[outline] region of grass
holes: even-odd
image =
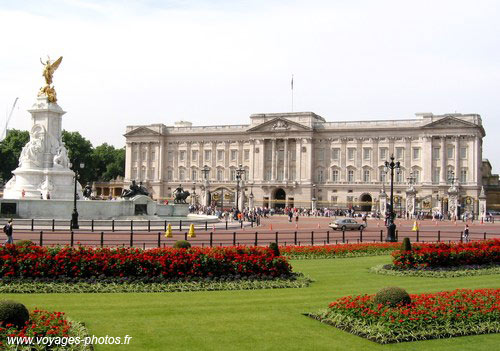
[[[388,256],[354,258],[292,261],[294,270],[302,272],[316,281],[309,288],[244,291],[222,291],[206,292],[122,294],[2,294],[0,298],[10,298],[24,303],[30,308],[36,307],[66,312],[71,318],[85,322],[91,335],[104,336],[123,336],[127,334],[133,337],[130,345],[96,346],[96,350],[375,350],[461,350],[495,350],[500,342],[500,335],[494,334],[386,345],[379,345],[303,316],[302,312],[313,312],[325,307],[337,297],[355,294],[374,293],[382,287],[397,285],[412,293],[430,292],[460,288],[499,288],[500,282],[498,275],[448,278],[443,279],[415,277],[381,276],[369,272],[369,267],[390,262]]]

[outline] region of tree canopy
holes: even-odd
[[[124,176],[125,164],[125,149],[112,146],[105,143],[94,148],[91,142],[78,132],[70,132],[62,130],[62,139],[65,144],[68,151],[68,156],[70,161],[73,165],[72,169],[78,168],[81,176],[80,181],[83,184],[98,180],[110,181],[118,176]],[[0,179],[6,182],[12,177],[12,171],[18,167],[18,161],[22,148],[29,140],[29,132],[12,129],[8,133],[6,137],[0,144]],[[85,165],[83,169],[79,169],[81,162]]]

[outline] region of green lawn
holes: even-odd
[[[132,294],[62,294],[4,295],[0,297],[14,299],[24,303],[30,308],[35,307],[66,312],[70,317],[85,322],[91,334],[117,336],[132,335],[131,345],[96,346],[96,350],[259,350],[451,350],[496,350],[500,342],[500,335],[496,334],[386,345],[382,346],[305,317],[300,313],[325,308],[328,303],[338,297],[353,294],[373,293],[382,287],[396,285],[404,288],[411,293],[429,292],[459,288],[500,288],[500,278],[496,275],[443,279],[411,277],[399,277],[376,275],[367,271],[371,266],[388,262],[389,256],[374,257],[292,261],[294,270],[302,272],[316,280],[309,288],[245,291]]]

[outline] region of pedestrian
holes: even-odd
[[[467,243],[469,242],[469,228],[468,224],[466,224],[464,229],[463,236],[464,241]]]
[[[5,234],[7,237],[5,244],[13,244],[13,229],[12,220],[11,218],[3,228],[3,230]]]

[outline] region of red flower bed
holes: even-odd
[[[7,344],[7,338],[10,337],[27,338],[22,341],[28,343],[28,338],[33,337],[37,338],[50,337],[68,337],[70,330],[72,324],[65,319],[64,313],[60,312],[51,312],[39,310],[35,310],[30,313],[30,319],[22,329],[18,330],[12,324],[8,324],[4,327],[0,327],[0,349]],[[22,348],[21,344],[18,345]],[[16,339],[20,342],[20,339]]]
[[[432,244],[423,244],[418,246],[414,246],[411,251],[405,251],[397,250],[392,253],[394,265],[399,268],[431,268],[470,265],[500,264],[500,239],[494,239],[480,242],[462,243],[454,243],[448,244],[444,243]]]
[[[5,245],[0,248],[0,277],[76,277],[80,278],[104,276],[109,277],[159,277],[168,278],[191,277],[220,277],[229,275],[250,276],[270,276],[275,277],[291,274],[291,268],[285,257],[275,256],[273,251],[263,247],[244,247],[204,248],[178,249],[168,248],[144,250],[133,248],[50,247]]]
[[[295,258],[323,258],[346,257],[365,256],[389,254],[391,252],[395,249],[399,249],[402,245],[399,243],[360,243],[358,244],[343,244],[314,246],[281,246],[280,251],[282,255],[289,256]]]
[[[426,294],[410,294],[412,302],[407,305],[400,304],[395,307],[374,303],[374,295],[350,296],[340,298],[330,304],[328,310],[318,315],[311,315],[315,318],[343,329],[378,342],[384,343],[425,339],[494,332],[500,331],[500,289],[485,289],[477,290],[459,289],[457,290]]]

